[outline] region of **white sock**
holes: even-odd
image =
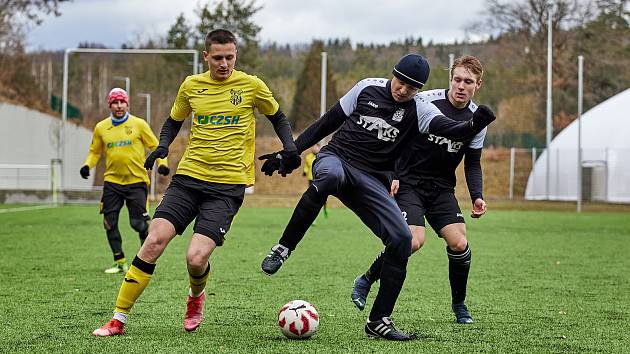
[[[195,295],[195,294],[192,293],[192,289],[190,287],[189,289],[189,296],[193,297],[194,298],[201,296],[205,291],[205,289],[203,289],[200,293]]]
[[[119,312],[114,312],[113,319],[115,319],[123,323],[126,323],[128,316],[128,314],[126,314]]]

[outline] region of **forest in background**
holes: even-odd
[[[320,115],[320,59],[322,50],[328,54],[327,107],[331,106],[360,79],[367,77],[390,77],[392,67],[402,55],[412,52],[420,53],[428,57],[432,70],[426,89],[447,88],[449,55],[471,54],[480,58],[485,67],[484,84],[474,101],[492,106],[499,118],[489,131],[486,146],[505,147],[544,147],[546,107],[547,18],[549,11],[546,0],[486,1],[483,14],[466,30],[485,40],[448,43],[425,42],[421,35],[385,44],[354,43],[348,38],[325,39],[297,45],[261,43],[258,37],[261,26],[253,22],[252,17],[260,8],[254,0],[224,0],[200,5],[192,22],[182,14],[173,19],[173,25],[162,37],[126,44],[122,48],[166,48],[203,50],[203,37],[210,29],[222,27],[234,31],[240,40],[237,68],[261,77],[272,90],[297,131],[302,130]],[[584,55],[584,111],[630,87],[630,17],[627,0],[556,0],[552,10],[553,42],[553,126],[555,135],[577,117],[577,56]],[[171,55],[71,54],[69,77],[69,102],[75,111],[73,121],[90,129],[109,112],[105,100],[106,91],[115,86],[124,87],[124,82],[113,77],[129,77],[131,82],[131,112],[139,116],[145,116],[145,101],[137,93],[151,93],[152,128],[157,132],[167,117],[181,80],[192,73],[192,55]],[[65,0],[2,1],[0,7],[0,100],[23,105],[59,116],[59,100],[62,88],[63,52],[25,52],[23,45],[26,31],[47,16],[58,15],[58,4]],[[263,116],[258,128],[258,135],[273,135],[270,125]],[[100,43],[77,43],[82,48],[104,48]],[[22,14],[20,23],[15,23],[16,14]]]

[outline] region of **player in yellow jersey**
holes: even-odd
[[[127,272],[127,266],[122,246],[122,239],[118,226],[119,213],[125,201],[129,212],[129,219],[131,227],[138,232],[141,243],[147,238],[150,218],[146,208],[147,202],[147,187],[149,180],[144,165],[146,149],[154,150],[158,143],[157,139],[147,123],[142,119],[130,114],[128,110],[128,96],[125,90],[118,88],[113,88],[108,95],[108,103],[112,114],[98,123],[95,127],[89,153],[80,171],[82,177],[87,180],[91,169],[97,164],[102,154],[105,155],[106,166],[100,210],[104,217],[103,222],[114,260],[114,264],[111,268],[105,269],[105,273]],[[169,175],[169,170],[166,159],[159,161],[158,172],[163,175]]]
[[[285,149],[263,167],[265,171],[287,174],[300,166],[301,160],[294,142],[288,120],[264,82],[256,77],[234,69],[237,55],[236,38],[230,31],[219,29],[207,33],[203,55],[210,69],[206,72],[187,77],[181,85],[170,114],[161,131],[159,145],[146,160],[145,167],[152,168],[155,159],[167,156],[169,146],[177,134],[184,120],[194,114],[187,148],[175,174],[152,220],[148,237],[139,251],[125,277],[118,294],[113,319],[92,333],[96,336],[122,335],[129,312],[151,279],[157,261],[170,241],[194,220],[194,230],[187,252],[187,265],[189,276],[189,290],[184,325],[185,331],[194,331],[202,323],[206,284],[210,268],[209,257],[216,247],[222,245],[234,216],[242,204],[245,188],[254,183],[254,167],[255,107],[270,120]]]

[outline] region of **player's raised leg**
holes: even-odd
[[[111,336],[124,334],[124,326],[127,321],[128,315],[137,300],[149,283],[154,271],[156,262],[175,235],[175,228],[171,222],[165,219],[157,218],[152,221],[150,228],[148,237],[133,261],[131,266],[123,279],[116,301],[116,305],[113,318],[103,326],[92,333],[95,336]]]
[[[314,180],[298,202],[278,244],[272,247],[270,252],[263,260],[261,266],[262,271],[268,275],[275,274],[293,251],[304,236],[309,227],[310,227],[327,201],[328,196],[339,190],[345,179],[343,167],[339,158],[333,155],[322,152],[319,154],[317,159],[313,166]]]

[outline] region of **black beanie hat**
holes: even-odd
[[[392,72],[393,75],[400,80],[408,84],[417,88],[422,88],[427,81],[429,76],[430,70],[429,64],[423,56],[416,54],[408,54],[401,58],[394,68]]]

